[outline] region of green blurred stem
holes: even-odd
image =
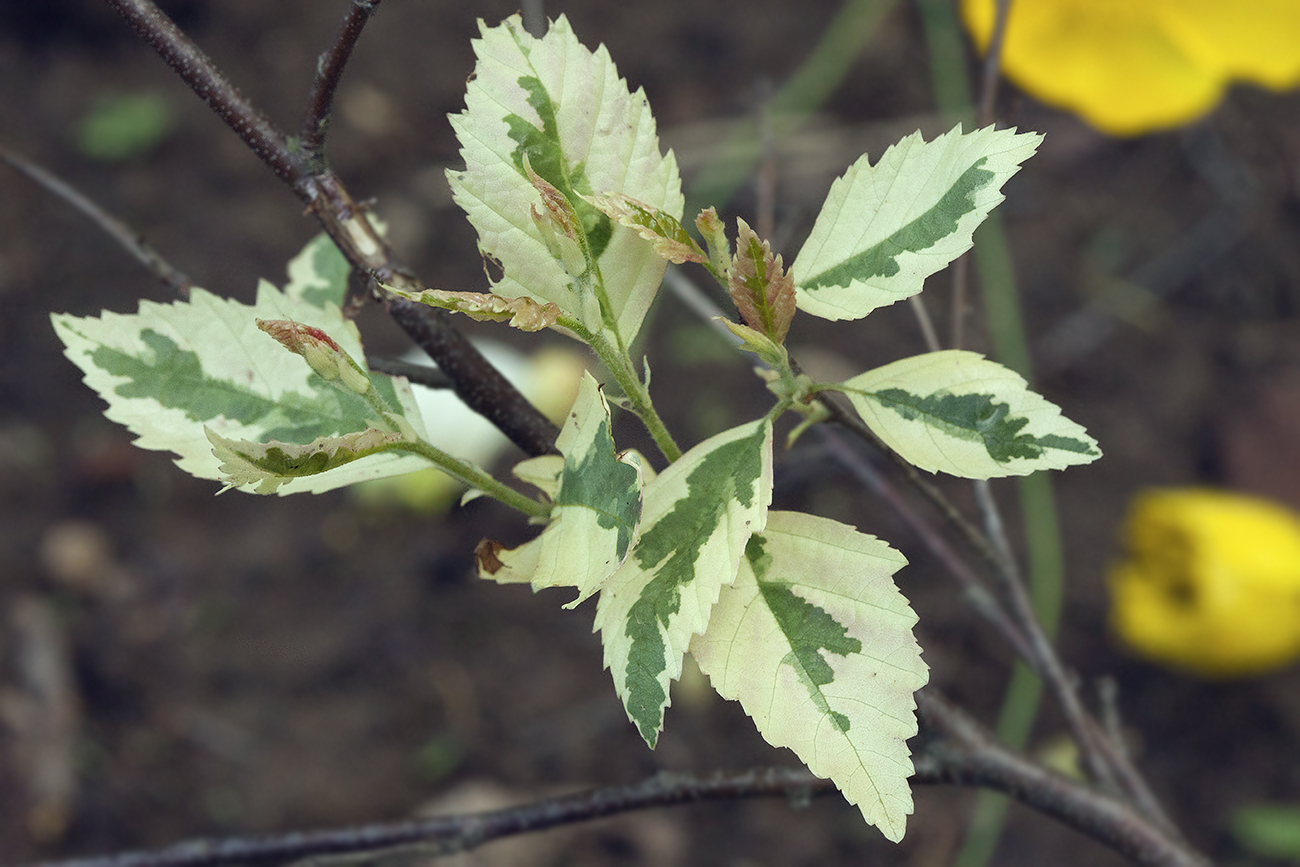
[[[774,137],[791,133],[825,102],[844,79],[898,0],[846,0],[807,59],[772,96],[767,107]],[[714,158],[700,171],[691,184],[684,214],[691,215],[710,205],[722,207],[750,177],[763,154],[757,119],[740,122],[731,135],[717,145]]]
[[[975,235],[974,260],[982,291],[987,325],[998,360],[1032,382],[1032,368],[1010,252],[1000,215],[994,211]],[[1040,472],[1018,480],[1028,559],[1029,590],[1037,614],[1048,636],[1054,635],[1059,618],[1062,597],[1063,569],[1059,525],[1050,475]],[[952,0],[918,0],[928,45],[933,88],[939,109],[953,121],[970,121],[973,117],[967,51]],[[1023,663],[1015,665],[998,719],[997,734],[1002,742],[1019,750],[1028,742],[1041,699],[1042,683]],[[958,867],[982,867],[990,862],[1002,832],[1008,799],[984,789],[979,794],[962,849],[952,863]]]
[[[670,463],[682,457],[682,452],[654,407],[647,388],[636,374],[629,353],[620,342],[617,346],[603,333],[593,333],[574,318],[561,315],[558,324],[574,332],[577,337],[593,349],[619,385],[628,401],[631,411],[638,416],[661,452]]]
[[[479,467],[457,458],[421,440],[405,442],[395,448],[420,455],[430,461],[439,469],[471,488],[479,490],[491,497],[531,517],[544,518],[550,514],[551,509],[549,505],[530,498],[504,484]]]

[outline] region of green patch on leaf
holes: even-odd
[[[352,267],[327,234],[322,233],[309,242],[300,254],[291,261],[288,268],[290,280],[284,290],[286,294],[297,297],[317,307],[324,308],[327,303],[342,305]]]
[[[1002,199],[1001,188],[1035,150],[1042,136],[989,127],[964,134],[960,126],[928,143],[917,132],[887,149],[873,166],[865,154],[832,184],[812,231],[791,267],[799,309],[832,320],[861,318],[875,309],[919,293],[926,277],[940,270],[971,247],[973,231]]]
[[[930,471],[939,470],[967,478],[988,478],[1015,475],[1091,462],[1101,455],[1096,443],[1080,425],[1061,416],[1059,408],[1027,388],[1025,380],[1014,372],[973,352],[949,350],[912,356],[856,376],[840,385],[865,423],[892,449],[916,467]]]
[[[982,167],[986,160],[982,159],[961,174],[953,185],[935,205],[881,242],[846,259],[836,266],[809,278],[800,284],[802,289],[814,291],[826,286],[845,286],[856,280],[864,282],[876,277],[895,277],[899,272],[898,256],[903,252],[918,253],[931,247],[956,232],[961,218],[974,210],[976,193],[996,179],[994,173]]]
[[[807,685],[809,694],[820,711],[827,715],[839,731],[846,733],[851,729],[851,720],[844,714],[831,709],[820,688],[834,681],[834,672],[822,654],[822,650],[843,657],[862,652],[862,641],[847,635],[847,629],[825,610],[798,596],[788,584],[764,580],[772,559],[763,550],[765,540],[759,535],[754,535],[747,549],[747,558],[754,571],[760,594],[792,648],[785,661]]]
[[[680,675],[681,660],[692,635],[704,630],[720,589],[734,579],[750,535],[763,527],[771,494],[771,423],[767,419],[720,433],[693,448],[645,487],[639,539],[634,542],[630,555],[601,591],[596,620],[604,641],[606,662],[629,717],[652,747],[662,726],[670,681]]]
[[[102,345],[91,352],[91,361],[105,372],[128,380],[114,387],[115,394],[125,398],[156,400],[161,407],[182,410],[190,420],[201,423],[220,417],[246,425],[262,424],[267,439],[293,440],[297,438],[345,432],[349,423],[371,411],[363,399],[325,386],[311,399],[292,392],[275,401],[242,384],[205,375],[197,353],[181,349],[171,338],[151,329],[144,329],[139,336],[149,349],[148,353],[136,356]],[[396,398],[391,381],[388,377],[372,377],[372,382],[382,385],[395,402]]]
[[[667,698],[662,678],[668,664],[664,635],[681,606],[683,592],[696,578],[702,548],[736,502],[747,509],[752,507],[758,494],[756,486],[763,474],[766,425],[758,425],[751,436],[726,443],[713,450],[686,478],[688,493],[658,523],[644,531],[632,557],[642,570],[655,576],[646,583],[628,614],[625,635],[631,640],[625,681],[627,710],[649,744],[656,740]]]
[[[580,463],[571,465],[566,463],[556,501],[556,506],[582,506],[598,513],[598,527],[617,530],[617,543],[616,552],[620,561],[626,554],[639,519],[641,502],[638,471],[634,467],[618,459],[612,447],[613,441],[607,419],[602,421],[595,437],[597,443],[608,442],[611,448],[592,448]]]
[[[529,36],[517,14],[495,27],[481,25],[481,38],[474,41],[477,64],[467,88],[465,111],[451,116],[466,169],[447,172],[453,195],[478,232],[480,252],[501,264],[501,276],[493,282],[492,293],[509,298],[525,296],[558,305],[565,315],[616,344],[631,345],[660,285],[666,263],[636,230],[618,225],[582,196],[623,194],[680,220],[683,203],[675,157],[660,153],[653,116],[642,91],[630,92],[603,46],[591,52],[578,42],[564,16],[556,17],[543,38]],[[592,273],[572,274],[574,262],[555,253],[546,226],[533,221],[539,193],[524,167],[525,163],[570,204],[586,238]]]
[[[1011,416],[1009,404],[996,400],[992,394],[938,394],[921,397],[896,388],[880,390],[871,395],[881,406],[896,411],[905,419],[912,420],[924,417],[931,426],[940,427],[955,436],[982,442],[994,460],[1002,464],[1016,458],[1034,460],[1042,457],[1047,449],[1056,449],[1094,457],[1100,454],[1095,445],[1080,439],[1051,434],[1039,436],[1020,432],[1029,422],[1029,418]]]
[[[885,543],[837,522],[801,513],[771,511],[764,530],[750,542],[732,585],[722,588],[705,630],[691,641],[690,652],[721,696],[739,701],[769,744],[792,749],[814,774],[833,780],[849,800],[892,841],[901,839],[912,803],[908,780],[913,770],[905,740],[916,733],[914,692],[927,681],[928,671],[912,632],[917,618],[891,578],[906,561]]]
[[[223,299],[195,287],[189,301],[164,304],[142,301],[136,314],[123,315],[107,312],[98,317],[51,316],[52,322],[69,358],[85,373],[85,380],[108,404],[104,415],[130,429],[141,448],[175,452],[180,468],[202,479],[224,478],[203,428],[205,424],[225,439],[296,444],[363,431],[376,420],[380,407],[394,414],[391,425],[406,425],[419,437],[425,429],[407,381],[354,368],[356,378],[343,387],[316,374],[303,356],[295,355],[258,327],[258,322],[279,322],[328,339],[330,345],[353,358],[365,357],[356,326],[344,318],[336,304],[315,305],[301,297],[302,281],[291,294],[262,282],[254,305]],[[322,491],[364,480],[425,469],[427,460],[411,454],[383,454],[327,473],[297,480],[283,492]],[[374,405],[357,394],[361,376],[369,380],[366,396],[379,399]],[[304,277],[305,259],[298,257],[297,277]]]
[[[480,576],[502,583],[530,582],[534,589],[575,586],[580,594],[565,607],[575,607],[599,589],[624,562],[635,537],[642,510],[642,467],[637,457],[617,453],[610,429],[610,410],[595,379],[588,372],[582,376],[578,396],[555,445],[564,457],[552,456],[533,459],[516,468],[517,474],[548,492],[555,502],[550,522],[540,536],[512,550],[494,542],[483,542],[477,556]]]
[[[537,112],[543,125],[541,130],[518,114],[507,115],[505,121],[509,129],[509,137],[518,144],[511,156],[521,175],[526,177],[525,158],[537,174],[564,194],[577,214],[587,237],[592,258],[598,259],[608,245],[613,228],[610,218],[581,196],[591,196],[593,192],[582,162],[571,165],[566,161],[559,138],[556,117],[557,106],[549,97],[542,82],[534,76],[521,76],[517,82],[528,94],[527,101]]]

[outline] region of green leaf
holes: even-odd
[[[109,403],[104,415],[133,431],[141,448],[176,452],[181,469],[200,478],[218,480],[224,478],[203,426],[228,440],[302,442],[364,431],[377,421],[375,411],[362,396],[321,379],[304,361],[257,328],[257,319],[288,320],[322,331],[355,360],[365,357],[355,325],[344,318],[335,303],[318,306],[300,297],[291,297],[262,281],[252,307],[195,288],[189,301],[166,304],[142,301],[136,314],[122,315],[105,311],[99,318],[54,314],[51,320],[69,358],[84,371],[86,383]],[[327,474],[294,480],[278,488],[280,493],[321,492],[363,480],[401,474],[429,466],[426,459],[390,452],[345,465]],[[369,375],[375,393],[422,438],[425,428],[406,380],[373,373]]]
[[[766,528],[750,540],[735,583],[723,589],[704,633],[691,642],[690,651],[721,696],[739,701],[771,745],[791,748],[815,775],[831,779],[871,824],[895,842],[901,839],[913,804],[907,780],[914,771],[906,741],[917,733],[914,692],[927,682],[928,670],[912,632],[917,617],[890,577],[907,561],[884,542],[836,522],[803,513],[770,512]]]
[[[660,154],[654,120],[643,92],[630,93],[603,46],[592,53],[579,44],[562,15],[541,40],[527,35],[517,14],[494,28],[480,23],[481,38],[473,42],[478,60],[467,90],[465,111],[451,117],[467,169],[447,173],[455,198],[479,233],[480,250],[500,263],[504,275],[493,285],[493,293],[507,297],[527,296],[553,303],[595,333],[615,327],[626,345],[634,339],[667,265],[634,229],[618,225],[583,197],[622,193],[678,219],[684,205],[674,156]],[[525,162],[568,200],[583,227],[589,251],[599,268],[607,308],[603,313],[594,280],[568,271],[532,214],[542,205],[541,195],[527,177]]]
[[[175,114],[168,100],[159,93],[144,92],[140,93],[103,96],[97,99],[89,113],[82,121],[77,132],[77,146],[85,156],[106,162],[119,162],[143,156],[155,150],[171,133],[175,125]]]
[[[888,148],[874,167],[865,154],[832,186],[811,233],[791,267],[799,309],[832,320],[861,318],[875,309],[920,293],[925,277],[939,271],[972,246],[972,232],[1003,197],[999,189],[1035,151],[1042,135],[988,127],[963,135],[960,126],[927,144],[917,132]]]
[[[869,371],[841,384],[861,418],[889,447],[918,468],[970,478],[992,478],[1088,463],[1101,456],[1096,443],[1081,426],[1061,416],[1059,408],[1027,388],[1025,380],[1014,372],[971,351],[949,350],[918,355]]]
[[[602,634],[606,662],[629,717],[652,748],[662,727],[670,680],[680,676],[682,658],[692,635],[704,630],[720,589],[734,580],[748,537],[763,528],[772,491],[771,422],[766,419],[715,435],[689,451],[645,487],[640,536],[628,558],[601,589],[595,624]]]
[[[643,480],[638,456],[617,453],[610,429],[610,410],[594,377],[585,372],[577,400],[555,445],[564,456],[564,467],[552,492],[555,504],[551,522],[539,537],[511,551],[494,542],[481,543],[476,553],[480,576],[503,583],[530,581],[535,591],[547,587],[576,586],[580,595],[565,607],[573,608],[599,589],[624,561],[630,551],[641,515]],[[539,486],[550,487],[550,480],[538,464],[525,461]]]

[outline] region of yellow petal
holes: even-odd
[[[1256,81],[1278,89],[1300,83],[1300,3],[1290,0],[1240,0],[1231,4],[1206,0],[1022,0],[1013,3],[1002,56],[1003,71],[1021,88],[1045,102],[1072,110],[1103,131],[1117,135],[1131,135],[1184,124],[1211,110],[1232,79]],[[962,0],[964,20],[981,47],[987,44],[993,21],[994,0]]]
[[[1182,47],[1187,56],[1207,69],[1214,69],[1226,77],[1256,83],[1278,90],[1300,85],[1300,4],[1293,0],[1252,0],[1245,2],[1226,3],[1221,0],[1179,0],[1177,4],[1169,2],[1157,3],[1163,12],[1166,29]]]
[[[1113,568],[1109,577],[1112,596],[1111,626],[1120,638],[1141,655],[1210,677],[1237,676],[1258,673],[1287,664],[1300,655],[1300,517],[1273,502],[1231,493],[1200,489],[1149,490],[1135,498],[1126,526],[1128,558]]]

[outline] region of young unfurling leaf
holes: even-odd
[[[764,526],[772,491],[771,421],[766,419],[717,434],[689,451],[645,487],[640,536],[626,560],[601,589],[595,622],[602,635],[606,662],[629,717],[649,745],[653,746],[662,727],[670,680],[680,676],[682,658],[692,636],[704,630],[720,589],[733,581],[748,538]]]
[[[605,196],[583,197],[589,202],[619,224],[637,231],[641,237],[651,242],[655,252],[674,265],[689,262],[703,263],[709,259],[695,240],[690,236],[677,218],[659,209],[620,193],[612,193]]]
[[[555,325],[561,313],[560,308],[552,302],[541,304],[529,297],[508,298],[493,294],[431,289],[427,289],[417,293],[407,292],[392,287],[384,286],[390,292],[427,305],[465,314],[477,321],[508,322],[510,326],[528,332],[536,332]]]
[[[1081,426],[1061,416],[1059,408],[1027,388],[1024,379],[1014,372],[971,351],[948,350],[917,355],[870,371],[841,383],[852,404],[873,432],[908,462],[928,471],[939,470],[967,478],[988,478],[1026,474],[1043,469],[1060,469],[1068,465],[1088,463],[1101,456],[1096,443]]]
[[[746,325],[762,333],[778,345],[784,342],[796,309],[793,279],[783,270],[781,256],[772,254],[769,243],[761,240],[743,220],[738,219],[737,249],[727,274],[730,295]]]
[[[1034,151],[1043,136],[990,127],[963,134],[960,126],[927,144],[918,131],[887,149],[874,167],[865,154],[833,184],[810,235],[791,266],[800,310],[832,320],[861,318],[875,309],[920,293],[925,278],[943,268],[971,246],[973,231],[1003,197],[999,189]]]
[[[832,779],[866,819],[894,842],[900,840],[913,804],[907,780],[913,771],[906,740],[917,733],[913,693],[926,683],[929,674],[912,631],[916,616],[890,577],[907,561],[883,542],[837,522],[801,513],[770,512],[765,530],[751,538],[734,585],[723,588],[704,633],[691,640],[690,651],[721,696],[739,701],[769,743],[794,750],[814,774]]]
[[[205,426],[204,431],[213,448],[213,454],[220,462],[221,480],[227,484],[223,491],[256,483],[255,494],[274,494],[280,486],[295,479],[323,474],[367,456],[398,450],[417,439],[408,425],[404,430],[385,431],[370,427],[362,431],[335,437],[320,437],[308,444],[296,444],[274,441],[262,443],[224,438]]]

